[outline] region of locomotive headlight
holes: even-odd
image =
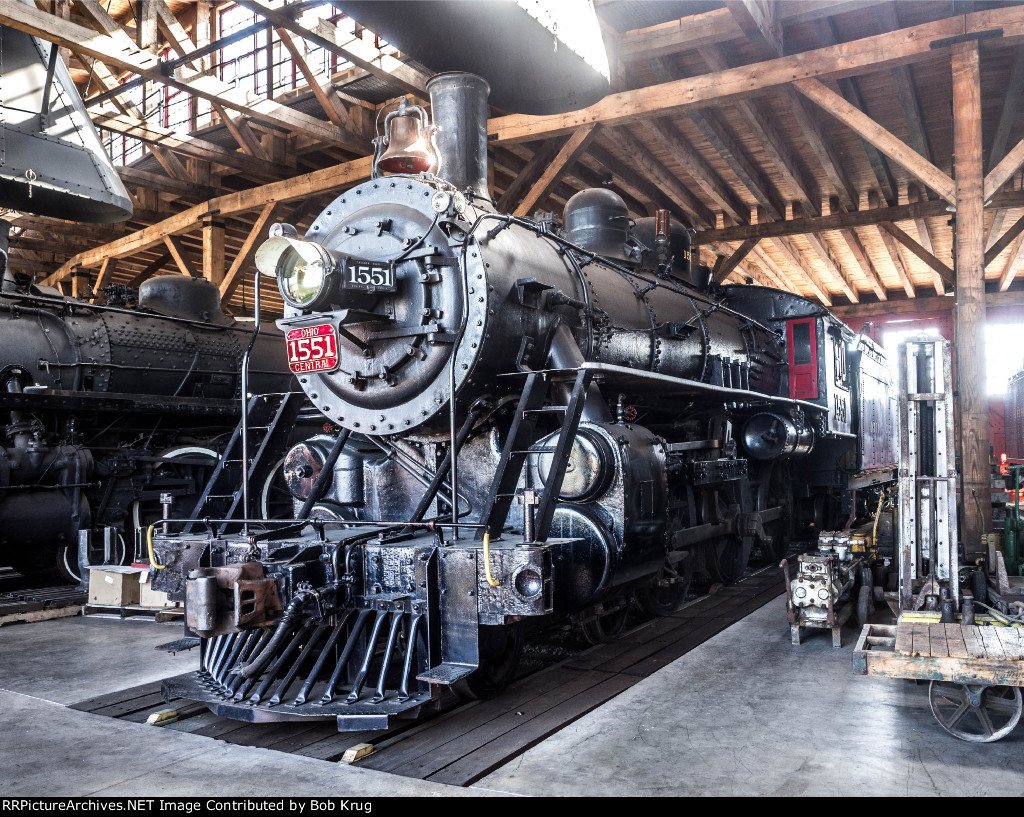
[[[266,241],[256,253],[255,261],[257,268],[262,274],[276,277],[282,298],[291,306],[298,309],[315,309],[326,306],[332,287],[332,279],[339,266],[334,254],[317,243],[288,237],[274,237]]]

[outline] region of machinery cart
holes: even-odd
[[[1024,685],[1024,627],[907,622],[896,625],[867,625],[863,628],[854,652],[854,667],[857,674],[879,677],[930,680],[929,700],[932,713],[942,727],[957,738],[974,742],[992,742],[1007,736],[1021,719],[1022,701],[1020,686]]]

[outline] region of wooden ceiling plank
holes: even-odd
[[[715,206],[731,216],[740,223],[747,223],[749,219],[749,208],[725,183],[717,173],[683,137],[670,121],[661,119],[643,120],[638,124],[650,138],[662,144],[702,191],[714,202]]]
[[[780,288],[790,292],[797,293],[799,291],[788,271],[782,269],[768,253],[763,244],[754,247],[749,256],[754,259],[773,275],[781,281],[783,285]]]
[[[779,133],[763,106],[759,106],[752,100],[736,100],[734,104],[748,130],[754,135],[796,200],[800,202],[807,213],[820,214],[818,196],[804,166],[788,146],[788,142]],[[700,54],[713,72],[721,73],[729,70],[724,56],[717,47],[700,49]]]
[[[932,189],[945,200],[953,203],[955,199],[953,180],[930,162],[850,103],[816,79],[796,81],[795,88],[899,164],[915,177]]]
[[[534,207],[541,203],[558,181],[560,176],[585,152],[597,134],[599,126],[589,125],[581,128],[568,139],[541,174],[537,181],[524,196],[514,211],[514,216],[527,216]]]
[[[635,167],[639,173],[661,188],[670,199],[675,199],[683,210],[689,214],[688,223],[713,226],[716,222],[715,214],[657,159],[645,145],[628,130],[622,127],[613,129],[612,137],[616,145],[612,150],[622,163]]]
[[[887,292],[881,278],[859,236],[853,227],[839,231],[851,253],[857,261],[871,288],[879,300],[884,301],[888,298]]]
[[[909,67],[900,65],[891,68],[898,96],[910,137],[909,143],[912,148],[928,160],[933,160],[918,96]],[[885,30],[894,31],[901,28],[895,2],[887,2],[877,7],[876,12]]]
[[[826,306],[832,306],[831,295],[815,270],[809,265],[799,249],[788,237],[773,237],[771,240],[775,247],[784,257],[794,270],[801,272],[816,297]]]
[[[1024,231],[1024,216],[1022,216],[985,252],[984,263],[986,267],[994,261],[1006,248],[1012,242]]]
[[[708,45],[730,41],[742,37],[744,32],[726,7],[664,23],[626,32],[618,38],[620,58],[626,61],[645,60],[696,49]],[[780,8],[780,22],[792,24],[807,22],[873,5],[882,0],[818,0],[813,3],[796,3]]]
[[[838,283],[841,290],[848,300],[854,303],[859,302],[859,292],[822,236],[816,233],[809,233],[804,236],[805,240],[809,243],[828,271]]]
[[[718,284],[722,283],[727,276],[735,270],[738,266],[748,255],[757,243],[759,239],[747,239],[729,256],[718,256],[722,259],[721,267],[717,262],[714,271],[714,282]]]
[[[901,244],[912,252],[942,278],[944,285],[954,287],[954,275],[952,270],[928,251],[897,225],[891,222],[883,222],[878,225],[880,229],[897,240]]]
[[[878,223],[874,227],[882,241],[900,282],[909,298],[916,298],[916,291],[904,261],[899,250],[899,246],[893,236]]]
[[[760,168],[756,165],[723,125],[716,113],[712,109],[694,110],[686,112],[701,133],[750,193],[773,219],[784,218],[786,208],[785,202]],[[648,61],[652,70],[664,83],[680,79],[680,72],[662,58]],[[750,218],[743,218],[741,222],[747,222]]]

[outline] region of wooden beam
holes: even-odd
[[[782,56],[783,51],[783,35],[781,26],[775,18],[774,5],[762,0],[725,0],[725,5],[751,44],[766,58]]]
[[[825,173],[826,177],[832,188],[832,195],[836,195],[845,209],[856,209],[858,198],[858,191],[845,170],[844,163],[834,150],[832,140],[825,134],[816,112],[809,109],[809,103],[798,95],[792,88],[783,88],[782,93],[799,125],[800,130]]]
[[[909,271],[903,259],[896,241],[892,235],[879,224],[875,226],[882,241],[901,284],[908,298],[916,298],[915,286],[910,276]]]
[[[796,89],[815,102],[831,115],[850,127],[855,132],[899,164],[951,204],[955,199],[952,179],[876,122],[818,80],[811,79],[795,82]]]
[[[849,323],[858,319],[933,312],[951,312],[955,306],[955,298],[951,296],[932,296],[912,299],[900,299],[877,303],[873,302],[854,305],[844,305],[832,308],[832,312],[838,317]],[[1011,291],[986,293],[986,309],[994,309],[1010,307],[1024,307],[1024,288]]]
[[[298,21],[288,14],[284,3],[277,0],[270,2],[251,0],[238,0],[239,4],[262,16],[276,28],[284,28],[323,48],[346,59],[354,64],[406,92],[424,98],[426,82],[431,76],[386,55],[352,34],[344,32],[335,25],[311,15],[305,15]]]
[[[498,212],[511,212],[522,198],[527,188],[533,185],[541,172],[557,154],[561,146],[561,139],[549,139],[539,144],[526,164],[506,189],[497,202],[496,208]]]
[[[727,258],[724,256],[719,256],[722,261],[722,265],[716,264],[714,271],[714,281],[718,284],[722,283],[727,276],[734,271],[739,264],[745,259],[757,243],[759,239],[749,239],[744,242]]]
[[[222,302],[230,298],[241,281],[243,272],[250,266],[258,244],[267,236],[267,228],[279,208],[278,203],[271,201],[264,206],[235,256],[222,281],[219,286]]]
[[[979,42],[973,39],[952,46],[954,167],[956,215],[956,291],[954,313],[956,377],[955,387],[959,395],[957,426],[961,466],[961,537],[968,561],[987,550],[981,540],[982,532],[991,529],[991,503],[984,500],[990,497],[989,432],[988,405],[985,386],[986,377],[984,248],[983,179],[981,123],[982,119]],[[971,499],[976,494],[982,500],[978,504]]]
[[[775,261],[767,252],[763,245],[755,246],[749,256],[762,266],[771,274],[780,281],[780,288],[790,292],[799,292],[792,276],[780,266]]]
[[[698,129],[749,192],[773,219],[784,218],[786,208],[785,202],[760,168],[755,164],[722,123],[713,110],[689,110],[688,115]],[[654,59],[648,62],[652,70],[664,83],[680,79],[680,72],[666,60]],[[749,218],[742,218],[741,223],[749,221]]]
[[[1022,216],[985,252],[984,261],[986,268],[1002,253],[1005,248],[1019,236],[1024,229],[1024,216]]]
[[[125,184],[143,188],[153,191],[170,194],[182,200],[194,202],[198,200],[208,199],[228,191],[220,186],[216,188],[194,182],[181,181],[162,174],[139,170],[130,166],[116,167],[117,174]]]
[[[89,267],[100,264],[107,256],[125,257],[163,242],[164,237],[192,230],[204,217],[213,215],[226,216],[262,207],[269,201],[287,202],[310,197],[316,194],[347,187],[369,179],[372,157],[365,157],[339,165],[326,168],[293,178],[219,197],[195,206],[162,221],[102,246],[80,253],[72,258],[45,281],[50,284],[67,276],[73,264]]]
[[[164,74],[158,56],[133,45],[129,47],[112,36],[95,33],[88,29],[14,0],[0,0],[0,23],[90,56],[132,72],[153,81],[168,84],[215,103],[238,110],[255,119],[260,119],[274,126],[313,136],[328,144],[346,147],[350,144],[343,132],[329,124],[265,98],[252,99],[244,92],[233,88],[212,75],[199,72],[181,65],[170,78]]]
[[[950,287],[954,286],[954,274],[950,268],[940,261],[898,226],[890,222],[882,222],[878,226],[912,252],[940,276],[944,284]]]
[[[999,164],[1005,155],[1011,130],[1016,119],[1018,103],[1024,92],[1024,46],[1018,46],[1015,52],[1013,65],[1009,81],[1003,93],[1003,102],[999,122],[995,131],[989,153],[988,167],[992,168]]]
[[[255,176],[270,179],[279,178],[295,171],[286,165],[277,164],[259,159],[247,154],[225,148],[197,137],[187,135],[154,124],[150,121],[119,112],[110,105],[91,112],[94,124],[98,127],[138,139],[158,148],[165,148],[176,153],[233,169]]]
[[[1022,258],[1024,258],[1024,237],[1018,236],[1013,250],[1010,254],[999,281],[999,291],[1005,291],[1013,282],[1019,269]]]
[[[155,273],[160,270],[173,259],[171,253],[165,250],[157,255],[155,259],[148,264],[128,282],[127,286],[134,287],[138,287]]]
[[[989,173],[984,180],[984,197],[987,201],[1003,186],[1024,163],[1024,140],[1020,140]]]
[[[885,221],[893,222],[922,217],[946,214],[946,202],[935,200],[881,208],[835,213],[825,216],[761,223],[754,225],[742,225],[698,232],[694,238],[695,243],[707,244],[716,241],[740,241],[753,237],[768,238],[789,235],[798,235],[829,230],[839,230],[854,227],[875,225]]]
[[[357,131],[347,111],[335,92],[328,78],[322,76],[312,69],[306,57],[306,50],[293,40],[288,31],[283,28],[276,28],[275,32],[291,56],[295,65],[303,76],[307,84],[330,121],[340,128]]]
[[[644,28],[628,31],[619,38],[619,56],[626,61],[645,60],[696,49],[713,44],[727,42],[741,37],[745,34],[733,15],[726,7],[698,14],[689,15],[680,19]],[[876,4],[882,0],[817,0],[812,3],[797,3],[779,8],[779,22],[783,24],[794,24],[813,21],[828,16],[862,9]]]
[[[597,134],[598,126],[591,125],[583,127],[573,134],[561,147],[559,151],[542,173],[540,177],[523,198],[513,213],[517,216],[525,216],[532,212],[533,208],[543,201],[565,170],[572,166],[587,149]]]
[[[841,77],[855,75],[870,67],[879,68],[915,62],[944,60],[945,49],[931,49],[931,42],[965,34],[978,34],[998,28],[1003,29],[1004,43],[1024,38],[1024,7],[1005,6],[941,20],[750,65],[611,95],[583,110],[547,116],[510,115],[491,119],[488,130],[493,142],[528,141],[570,132],[584,124],[599,122],[614,125],[649,116],[662,116],[693,108],[730,104],[736,100],[759,94],[772,87],[819,77]]]
[[[918,97],[909,66],[901,65],[892,67],[892,73],[901,107],[908,127],[910,146],[927,160],[932,161],[931,150]],[[886,29],[892,31],[900,29],[896,2],[887,2],[877,8],[876,13]]]
[[[172,257],[182,274],[195,278],[203,277],[196,269],[189,252],[185,247],[180,237],[176,235],[165,235],[162,239]]]
[[[225,278],[225,226],[223,221],[211,217],[203,221],[202,232],[202,276],[219,287]]]
[[[96,302],[103,290],[110,282],[117,265],[117,259],[113,258],[106,258],[102,265],[93,288],[93,302]]]
[[[920,243],[930,254],[935,255],[935,242],[932,235],[931,227],[926,218],[918,217],[914,220]],[[910,203],[916,203],[927,199],[927,192],[916,185],[908,185],[908,199]],[[933,270],[933,285],[938,295],[945,295],[945,284],[940,275]]]

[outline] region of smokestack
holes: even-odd
[[[439,176],[463,191],[467,190],[486,199],[490,199],[487,182],[487,100],[490,90],[488,83],[477,75],[461,72],[449,72],[436,75],[427,82],[426,88],[430,96],[433,124],[438,127],[436,142],[440,161]]]

